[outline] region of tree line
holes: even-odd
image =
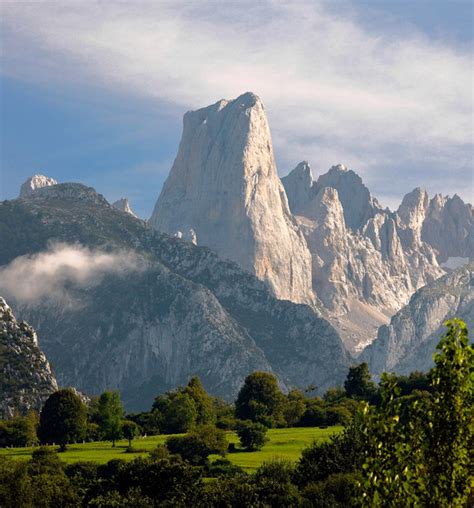
[[[194,378],[187,386],[157,397],[150,412],[127,416],[137,426],[151,418],[157,419],[159,430],[162,416],[171,407],[190,407],[194,423],[185,435],[169,437],[165,445],[159,446],[147,456],[130,461],[114,460],[102,465],[83,463],[65,465],[51,448],[38,448],[30,461],[0,460],[0,506],[11,506],[276,506],[287,507],[389,506],[471,506],[474,501],[473,465],[474,379],[474,348],[469,343],[465,324],[457,319],[447,323],[448,329],[438,346],[434,367],[427,375],[416,374],[406,377],[384,374],[378,386],[373,383],[365,365],[354,366],[348,373],[344,389],[334,390],[320,398],[303,393],[303,405],[297,410],[289,404],[301,398],[283,394],[274,377],[265,373],[253,373],[245,380],[231,413],[207,394],[198,380]],[[245,428],[263,429],[288,424],[288,414],[303,415],[316,406],[326,408],[347,398],[357,404],[357,409],[343,431],[333,436],[328,442],[316,443],[304,450],[296,465],[279,459],[265,463],[253,474],[247,474],[224,457],[227,452],[224,427],[232,424],[242,436]],[[110,403],[98,400],[95,414],[109,415]],[[173,405],[187,396],[194,404]],[[209,462],[209,454],[221,454],[221,459]],[[97,417],[98,431],[102,421]]]

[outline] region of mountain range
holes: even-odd
[[[396,212],[382,207],[355,172],[338,163],[315,180],[308,162],[301,162],[284,178],[279,179],[263,102],[251,92],[231,101],[226,100],[184,115],[183,134],[176,159],[148,222],[138,219],[125,198],[111,205],[93,189],[80,184],[62,183],[38,174],[23,184],[19,199],[0,202],[0,290],[22,319],[27,319],[40,333],[44,351],[55,367],[58,382],[94,394],[108,388],[120,388],[129,409],[147,408],[155,394],[186,382],[191,375],[199,375],[208,391],[232,399],[247,374],[258,369],[276,373],[283,388],[317,385],[320,391],[341,384],[356,355],[369,362],[374,373],[428,368],[443,320],[457,313],[473,324],[472,261],[474,257],[474,211],[458,197],[429,196],[419,188],[406,195]]]

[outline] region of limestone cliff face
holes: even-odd
[[[183,134],[178,154],[149,221],[150,225],[160,231],[172,234],[194,230],[198,244],[212,248],[222,257],[232,260],[267,283],[277,297],[298,302],[312,302],[311,275],[311,257],[297,223],[290,212],[286,195],[276,170],[269,127],[262,102],[253,94],[247,93],[232,101],[223,100],[211,106],[186,114],[184,118]]]
[[[380,328],[376,340],[364,350],[360,358],[368,362],[372,372],[379,374],[385,371],[392,371],[407,374],[415,370],[425,371],[432,367],[433,362],[432,358],[435,348],[444,332],[443,321],[457,316],[466,322],[472,339],[472,331],[474,327],[474,263],[471,262],[442,277],[434,282],[418,290],[411,298],[409,304],[392,317],[390,324]]]
[[[68,280],[64,288],[72,305],[62,300],[48,298],[32,300],[16,296],[15,307],[21,317],[29,320],[42,333],[44,349],[54,364],[61,385],[73,385],[91,395],[109,388],[120,389],[129,409],[147,409],[156,394],[187,382],[190,376],[199,375],[210,392],[231,399],[236,395],[246,375],[256,370],[273,371],[285,386],[304,387],[313,382],[322,390],[343,382],[350,359],[335,329],[308,306],[276,299],[266,284],[233,262],[222,259],[210,249],[149,229],[146,223],[116,209],[92,189],[78,184],[62,184],[36,191],[31,199],[0,202],[0,235],[5,241],[0,244],[0,265],[4,267],[18,257],[45,251],[52,240],[69,245],[81,245],[93,250],[112,252],[132,251],[146,260],[146,268],[137,272],[109,273],[80,284]]]
[[[349,349],[355,353],[371,340],[380,325],[388,322],[389,317],[407,303],[415,290],[445,273],[438,265],[434,250],[421,239],[421,230],[428,198],[419,191],[406,197],[397,214],[382,209],[376,199],[372,197],[358,175],[341,164],[333,167],[314,182],[307,163],[301,163],[287,176],[282,179],[291,205],[307,241],[312,257],[312,282],[315,293],[324,306],[323,312],[337,328]]]
[[[35,330],[25,322],[18,322],[4,299],[0,296],[0,419],[11,418],[17,413],[25,414],[30,410],[40,410],[44,402],[58,387],[55,377],[45,356],[39,348],[38,340]]]

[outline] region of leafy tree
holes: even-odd
[[[326,408],[324,402],[318,397],[311,399],[307,400],[305,412],[303,414],[300,419],[299,425],[306,427],[321,426],[326,425],[327,417]]]
[[[286,403],[284,407],[284,416],[286,423],[288,427],[293,427],[299,424],[302,417],[306,410],[306,398],[302,392],[296,389],[293,389],[288,393]]]
[[[203,425],[215,423],[216,419],[216,415],[213,404],[213,400],[207,393],[198,377],[192,377],[186,387],[182,391],[191,397],[195,404],[197,414],[196,417],[196,425]]]
[[[363,465],[363,481],[361,485],[361,501],[372,506],[382,506],[385,500],[390,499],[391,506],[407,505],[434,506],[465,506],[469,497],[471,467],[473,462],[474,372],[474,348],[468,342],[466,325],[460,320],[447,321],[448,331],[439,344],[435,356],[435,366],[430,373],[433,395],[414,401],[411,405],[408,417],[403,418],[403,408],[396,377],[385,375],[381,384],[381,405],[377,408],[366,406],[363,430],[365,437],[365,461]]]
[[[62,389],[52,394],[46,401],[41,412],[38,433],[41,442],[46,444],[55,443],[59,443],[61,451],[65,451],[67,444],[81,439],[85,436],[87,422],[86,418],[87,414],[87,409],[78,396],[72,389]]]
[[[249,420],[262,423],[268,427],[272,427],[284,423],[283,412],[285,398],[280,389],[277,380],[275,376],[266,372],[255,372],[247,376],[236,400],[236,417],[243,420]]]
[[[39,423],[39,418],[37,412],[32,411],[25,416],[20,416],[18,415],[9,420],[0,420],[0,447],[13,446],[19,446],[23,447],[35,445],[38,441],[37,434],[37,427]]]
[[[309,447],[303,450],[300,458],[296,466],[293,479],[294,483],[303,488],[310,483],[326,480],[331,475],[341,473],[350,473],[360,468],[364,460],[364,444],[365,444],[362,424],[357,417],[352,423],[341,432],[332,436],[328,442],[315,442]]]
[[[356,366],[350,367],[344,386],[347,396],[365,398],[372,396],[376,390],[375,384],[371,380],[371,375],[367,363],[364,362]]]
[[[268,439],[266,436],[267,430],[268,430],[266,426],[257,422],[247,421],[240,421],[237,425],[237,434],[239,438],[241,445],[245,448],[250,451],[258,450],[262,448],[265,443]]]
[[[282,508],[286,507],[291,508],[299,506],[301,502],[301,498],[298,489],[292,482],[292,477],[294,469],[294,465],[286,459],[274,459],[263,463],[257,470],[254,476],[254,481],[259,499],[263,506],[281,507]]]
[[[430,377],[434,392],[428,417],[430,423],[427,429],[427,455],[425,461],[429,471],[427,489],[436,498],[440,504],[457,503],[461,504],[467,501],[469,486],[469,481],[474,461],[474,347],[469,344],[466,324],[457,318],[446,323],[448,330],[437,347],[438,351],[434,356],[435,366],[430,373]]]
[[[193,399],[189,394],[180,392],[170,392],[170,393],[156,397],[153,406],[153,413],[157,423],[161,432],[166,434],[183,433],[189,432],[195,425],[197,417],[197,411],[195,403]]]
[[[358,486],[361,480],[359,473],[336,473],[329,476],[323,481],[309,483],[302,491],[303,496],[311,504],[308,506],[315,506],[322,508],[334,508],[338,507],[345,508],[353,506],[358,506],[357,502]]]
[[[124,417],[124,411],[119,392],[117,391],[105,391],[100,397],[98,402],[97,411],[99,428],[105,439],[112,441],[112,446],[115,447],[116,440],[122,438],[122,421]]]
[[[184,436],[174,436],[167,439],[166,445],[170,452],[174,454],[179,454],[185,460],[195,465],[202,465],[206,463],[207,459],[210,454],[217,454],[224,455],[227,448],[227,442],[224,431],[210,425],[199,427],[194,431]]]
[[[140,430],[138,425],[133,421],[129,420],[126,420],[122,421],[122,433],[126,440],[127,438],[129,442],[129,448],[131,448],[132,444],[132,440],[140,434]]]

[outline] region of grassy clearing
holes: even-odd
[[[236,453],[229,453],[226,457],[232,462],[250,472],[256,469],[264,462],[275,457],[284,458],[295,462],[300,456],[302,449],[308,446],[314,441],[325,441],[335,432],[341,431],[342,427],[335,426],[325,429],[312,428],[270,429],[267,435],[269,440],[261,451],[247,452],[237,449]],[[70,463],[81,461],[91,461],[99,463],[105,463],[113,459],[131,460],[150,451],[159,444],[164,444],[169,435],[158,435],[133,440],[133,447],[139,451],[135,453],[125,453],[129,441],[124,440],[118,441],[114,449],[109,442],[96,442],[72,445],[68,445],[68,450],[60,455],[61,460]],[[16,448],[12,449],[0,449],[0,456],[6,456],[16,459],[26,459],[30,458],[33,448]],[[237,447],[239,442],[237,435],[233,432],[227,432],[227,438],[230,443],[235,443]]]

